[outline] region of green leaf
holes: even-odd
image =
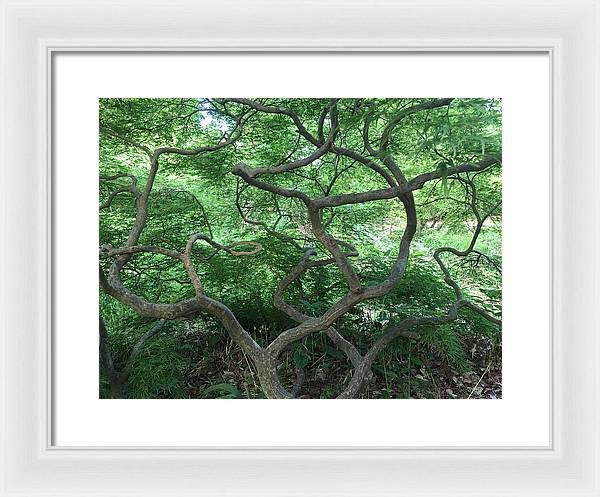
[[[241,393],[237,387],[228,383],[220,383],[212,385],[205,390],[204,389],[203,396],[206,397],[213,392],[224,393],[221,395],[217,398],[237,398],[241,397]]]
[[[330,346],[326,345],[325,350],[326,354],[331,356],[335,358],[341,359],[345,358],[345,354],[338,350]]]
[[[310,362],[311,358],[307,350],[302,347],[299,347],[294,351],[293,356],[294,361],[297,366],[301,368],[305,368]]]

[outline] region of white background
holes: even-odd
[[[54,127],[53,200],[54,204],[53,421],[53,443],[60,446],[400,446],[408,447],[507,446],[545,447],[550,444],[549,217],[549,63],[547,55],[521,54],[446,54],[237,54],[135,54],[63,54],[54,59]],[[332,97],[503,97],[503,400],[267,400],[98,400],[98,286],[97,259],[98,237],[98,114],[98,97],[298,97],[309,96]]]

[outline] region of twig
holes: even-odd
[[[485,375],[488,371],[492,363],[492,361],[490,361],[476,384],[471,391],[467,399],[470,399],[472,396],[475,390],[479,385]]]

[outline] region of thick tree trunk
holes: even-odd
[[[277,357],[271,357],[267,356],[261,361],[256,361],[260,385],[263,392],[268,399],[282,399],[293,398],[292,394],[283,388],[277,375]]]

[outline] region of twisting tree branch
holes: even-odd
[[[120,173],[110,176],[100,176],[100,181],[108,182],[113,181],[120,178],[126,177],[130,179],[130,185],[123,187],[117,189],[110,193],[108,197],[104,202],[100,204],[99,209],[106,209],[110,207],[115,197],[121,193],[129,192],[134,194],[136,205],[139,201],[141,194],[140,190],[137,186],[137,177],[131,174],[127,173]]]

